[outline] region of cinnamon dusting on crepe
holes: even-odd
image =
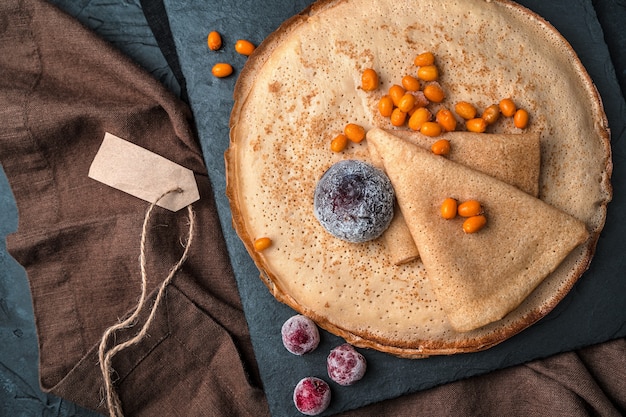
[[[588,267],[606,217],[606,207],[611,198],[610,178],[612,167],[607,123],[598,93],[571,47],[551,25],[535,14],[511,1],[467,0],[444,7],[437,0],[381,0],[373,3],[359,0],[321,0],[284,23],[262,43],[246,63],[237,80],[230,122],[231,143],[226,155],[226,190],[230,201],[234,225],[270,292],[278,299],[354,345],[412,358],[484,350],[511,337],[546,315],[563,298]],[[534,117],[526,131],[541,135],[540,199],[585,223],[591,237],[572,251],[517,308],[498,321],[465,333],[456,330],[443,310],[421,260],[394,267],[382,239],[353,245],[328,236],[313,215],[313,195],[317,179],[336,161],[349,158],[371,162],[366,139],[340,155],[328,150],[328,140],[348,122],[360,123],[366,129],[389,126],[389,120],[380,116],[376,108],[381,95],[402,75],[415,69],[409,58],[424,50],[433,51],[446,82],[446,101],[470,100],[482,109],[503,97],[514,96]],[[375,68],[380,77],[380,91],[366,92],[359,88],[363,69]],[[253,237],[271,233],[275,244],[261,254],[252,250]],[[517,133],[513,124],[499,123],[491,133]],[[426,14],[439,25],[422,25],[418,19]],[[498,222],[492,215],[487,228],[471,237],[480,237]]]
[[[446,138],[451,142],[452,151],[448,157],[449,159],[478,170],[517,187],[522,190],[536,197],[539,189],[540,163],[540,137],[538,133],[502,134],[483,134],[461,131],[448,133],[436,138],[427,137],[417,132],[406,130],[397,130],[392,133],[428,150],[437,139]],[[400,210],[397,210],[390,226],[382,235],[394,265],[399,265],[413,261],[419,258],[419,252],[412,239]],[[383,168],[382,160],[374,147],[369,145],[368,149],[373,163],[378,167]]]
[[[375,146],[396,193],[398,204],[418,249],[437,298],[455,329],[459,331],[470,331],[500,319],[517,307],[570,252],[589,237],[585,224],[571,216],[520,190],[487,174],[439,156],[380,129],[374,128],[367,133],[368,144]],[[464,234],[452,223],[440,217],[438,209],[442,201],[451,195],[463,200],[478,199],[488,214],[489,222],[486,228],[471,236]]]

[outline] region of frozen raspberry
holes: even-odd
[[[391,182],[384,172],[364,162],[356,160],[344,160],[333,165],[323,174],[316,187],[314,199],[314,213],[318,220],[329,233],[338,238],[353,243],[365,242],[379,237],[388,227],[393,217],[395,196]]]
[[[283,325],[281,330],[282,340],[285,347],[288,351],[296,355],[302,355],[310,352],[317,348],[320,340],[319,332],[315,323],[310,319],[302,315],[295,315],[288,319]]]
[[[352,385],[363,377],[366,371],[366,359],[349,344],[346,343],[333,349],[327,357],[327,368],[329,377],[334,381],[343,386]]]
[[[312,416],[320,414],[329,406],[331,398],[331,393],[329,385],[324,380],[314,377],[306,377],[299,381],[294,390],[293,399],[296,408],[302,413],[306,415]]]

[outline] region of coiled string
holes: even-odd
[[[189,226],[187,240],[183,253],[178,261],[171,269],[165,280],[161,283],[157,296],[146,321],[137,334],[127,341],[114,345],[107,351],[107,346],[111,337],[116,331],[133,326],[144,306],[147,296],[146,242],[147,238],[149,221],[154,208],[161,199],[174,192],[182,192],[181,188],[175,188],[164,193],[150,205],[145,215],[141,234],[140,253],[141,287],[141,294],[137,305],[131,315],[122,321],[109,327],[104,333],[100,342],[98,354],[100,366],[104,382],[104,392],[110,417],[123,417],[123,411],[121,401],[116,391],[112,375],[114,371],[112,364],[113,357],[121,351],[141,341],[145,336],[154,318],[158,306],[164,297],[166,288],[187,258],[194,234],[195,222],[195,214],[190,204],[187,208],[189,217]]]

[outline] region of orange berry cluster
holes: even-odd
[[[447,96],[438,81],[439,77],[439,70],[435,63],[435,56],[430,52],[425,52],[415,57],[414,63],[417,68],[415,75],[407,74],[402,77],[400,84],[393,84],[379,101],[378,106],[379,113],[384,117],[388,117],[392,125],[398,127],[407,125],[411,129],[432,137],[438,136],[445,131],[451,131],[456,129],[456,121],[451,113],[447,109],[443,108],[439,111],[433,121],[433,115],[427,107],[430,103],[442,103]],[[362,88],[366,91],[373,90]],[[365,71],[373,71],[371,68]]]
[[[231,64],[223,62],[219,62],[214,64],[211,71],[214,76],[218,78],[222,78],[227,77],[233,73],[233,68]],[[247,56],[252,54],[255,49],[255,45],[249,41],[244,39],[239,39],[235,44],[235,51],[242,55]],[[208,48],[212,51],[216,51],[222,48],[222,38],[218,31],[211,31],[207,38],[207,42]]]
[[[481,204],[476,200],[468,200],[460,204],[453,198],[446,198],[440,206],[440,214],[444,219],[449,220],[455,219],[457,215],[465,218],[462,225],[463,231],[468,234],[475,233],[485,227],[487,220]]]
[[[355,143],[359,143],[363,141],[366,133],[364,128],[361,126],[353,123],[349,123],[344,127],[344,131],[336,136],[332,140],[330,144],[331,151],[339,153],[343,151],[347,146],[351,142]]]
[[[378,111],[384,117],[389,118],[391,124],[396,127],[406,126],[427,136],[436,137],[443,133],[457,130],[457,119],[452,111],[444,106],[440,106],[435,114],[428,108],[431,103],[439,104],[444,102],[446,95],[439,81],[440,72],[435,62],[435,55],[430,52],[425,52],[415,56],[414,65],[418,68],[415,75],[408,74],[402,77],[400,84],[393,84],[378,102]],[[480,133],[485,132],[488,126],[495,123],[501,115],[514,118],[514,125],[519,128],[527,127],[529,116],[526,110],[516,108],[515,103],[508,98],[503,100],[497,105],[490,105],[480,116],[472,104],[461,101],[454,106],[454,111],[464,123],[466,130]],[[379,85],[378,75],[374,69],[368,68],[362,74],[362,83],[361,88],[365,91],[375,91]]]
[[[478,111],[474,105],[465,101],[461,101],[455,104],[455,111],[458,116],[465,120],[466,129],[471,132],[484,133],[490,124],[491,125],[497,122],[501,116],[513,118],[514,126],[520,129],[524,129],[528,126],[529,120],[529,113],[524,109],[518,108],[511,98],[506,98],[501,100],[498,104],[492,104],[485,109],[479,117]]]

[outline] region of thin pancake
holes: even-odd
[[[464,131],[449,132],[437,137],[428,137],[416,132],[406,130],[387,130],[392,134],[427,149],[436,141],[440,139],[448,139],[451,144],[451,151],[447,158],[477,170],[512,185],[533,196],[537,197],[539,193],[539,187],[541,156],[540,132],[496,133],[476,133]]]
[[[606,217],[606,205],[611,197],[610,178],[612,167],[606,120],[598,94],[571,47],[552,26],[530,11],[504,0],[449,2],[433,0],[321,0],[286,22],[258,46],[237,79],[231,116],[231,142],[226,157],[227,190],[235,228],[274,297],[315,320],[322,327],[357,345],[409,357],[479,351],[509,338],[547,314],[561,300],[587,268]],[[350,122],[360,124],[368,130],[374,127],[392,128],[387,118],[380,117],[376,102],[406,74],[415,74],[414,55],[431,50],[436,57],[446,95],[445,106],[465,99],[482,109],[508,96],[532,115],[528,131],[541,135],[541,170],[538,197],[584,222],[592,236],[574,250],[519,307],[500,320],[471,332],[456,332],[437,301],[421,261],[393,267],[381,239],[357,245],[344,243],[331,237],[313,216],[313,195],[318,178],[335,162],[347,158],[369,161],[367,141],[349,146],[342,154],[329,151],[329,141]],[[368,67],[377,69],[381,83],[378,90],[369,93],[360,89],[361,72]],[[502,119],[488,129],[493,133],[518,133],[510,119]],[[272,237],[272,247],[257,253],[252,244],[258,236]]]
[[[422,260],[437,297],[454,328],[459,331],[469,331],[500,319],[519,305],[562,261],[574,248],[586,240],[589,236],[583,222],[508,184],[483,173],[434,154],[380,129],[372,129],[367,134],[368,143],[375,146],[383,161],[385,169],[394,186],[399,206],[420,252]],[[463,201],[474,199],[480,201],[489,220],[486,228],[472,235],[463,233],[459,220],[445,220],[439,214],[439,206],[448,196]]]
[[[417,132],[406,130],[394,130],[394,134],[424,148],[429,148],[436,141],[443,138],[449,140],[451,144],[451,151],[447,158],[451,160],[481,171],[516,187],[536,197],[538,197],[540,168],[540,143],[539,134],[535,133],[521,134],[489,134],[466,132],[450,132],[439,137],[427,137]],[[416,260],[419,256],[419,251],[407,227],[401,211],[396,207],[395,214],[390,227],[383,233],[383,238],[388,249],[393,263],[399,265]],[[375,165],[382,167],[382,162],[374,147],[369,147],[370,155]]]

